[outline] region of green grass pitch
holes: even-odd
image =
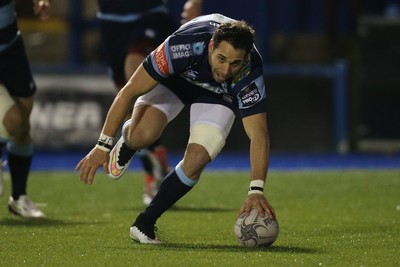
[[[39,204],[49,218],[41,220],[26,220],[12,216],[7,210],[7,199],[10,192],[10,181],[5,177],[5,195],[0,201],[0,266],[182,266],[400,266],[400,175],[398,170],[344,170],[340,171],[271,171],[267,182],[266,195],[275,208],[280,226],[280,236],[272,247],[251,249],[240,247],[234,236],[233,230],[236,214],[246,195],[248,183],[248,172],[228,172],[206,171],[197,186],[158,220],[158,236],[165,243],[161,245],[145,245],[132,242],[128,233],[130,225],[138,213],[143,210],[142,198],[143,176],[141,172],[133,172],[116,181],[111,180],[99,171],[94,184],[90,186],[80,183],[77,172],[32,172],[28,190],[32,199]]]

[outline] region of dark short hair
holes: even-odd
[[[245,50],[247,55],[250,52],[253,46],[255,37],[255,32],[252,28],[247,22],[242,20],[242,21],[225,22],[219,25],[214,33],[212,38],[214,42],[214,46],[217,47],[223,41],[225,41],[232,45],[236,49],[241,49]]]

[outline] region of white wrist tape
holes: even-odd
[[[264,186],[264,181],[262,180],[252,180],[250,183],[248,194],[248,195],[253,194],[263,194]]]
[[[102,133],[101,133],[97,143],[96,148],[98,148],[104,151],[110,151],[112,148],[113,143],[114,139],[115,138],[106,135]]]
[[[97,144],[96,143],[95,148],[97,148],[101,150],[106,152],[110,152],[112,150],[108,148]]]

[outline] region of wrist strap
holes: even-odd
[[[109,148],[105,147],[98,144],[96,144],[95,148],[97,148],[101,150],[106,152],[110,152],[112,150]]]
[[[259,179],[260,180],[252,180],[250,183],[248,194],[248,195],[253,194],[263,194],[264,188],[264,181]]]
[[[113,143],[114,139],[115,138],[106,135],[102,133],[101,133],[97,143],[96,148],[98,148],[104,151],[109,152],[112,148]]]

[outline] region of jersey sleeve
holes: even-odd
[[[168,54],[169,41],[170,37],[169,37],[153,51],[147,56],[143,63],[145,69],[154,80],[160,81],[166,78],[175,72],[174,71],[169,53]]]
[[[262,63],[261,57],[256,53],[251,61],[250,65],[242,70],[242,73],[239,73],[239,77],[241,77],[234,86],[236,92],[236,96],[238,104],[239,112],[242,118],[248,116],[255,114],[260,113],[266,112],[267,108],[266,102],[267,94],[264,78],[263,68]]]
[[[193,20],[180,27],[176,32],[171,35],[153,51],[148,55],[143,63],[145,69],[155,80],[160,81],[172,75],[179,75],[181,74],[194,64],[198,64],[207,54],[207,46],[217,25],[211,24],[207,20],[201,19]]]
[[[242,118],[259,113],[266,112],[267,108],[266,101],[266,91],[264,81],[264,77],[260,76],[249,85],[241,90],[237,96],[239,108],[239,112]]]

